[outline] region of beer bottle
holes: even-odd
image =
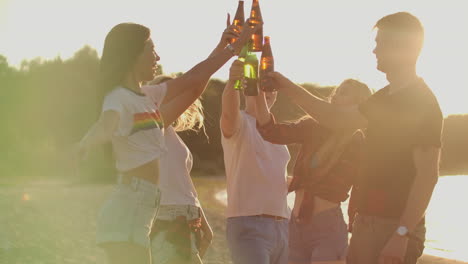
[[[251,41],[249,41],[242,49],[238,56],[238,59],[243,62],[245,63],[245,60],[249,51],[250,47],[249,48],[250,44]],[[234,85],[234,89],[238,90],[242,90],[243,88],[242,80],[236,80],[235,84]]]
[[[244,68],[244,78],[246,87],[245,87],[244,91],[244,95],[247,96],[257,96],[258,94],[258,72],[259,62],[256,54],[250,51],[249,51],[245,59]]]
[[[234,19],[232,23],[232,25],[233,25],[237,26],[240,31],[239,32],[241,31],[245,20],[244,15],[244,1],[242,0],[238,2],[238,4],[237,11],[236,11]],[[230,42],[231,44],[236,41],[235,40],[233,37],[231,40],[230,38]]]
[[[251,9],[249,22],[251,27],[255,26],[255,25],[263,23],[262,17],[260,9],[259,0],[253,0],[252,7]],[[256,52],[258,52],[262,51],[263,33],[263,28],[261,27],[252,35],[252,39],[253,43],[251,51]]]
[[[260,63],[260,81],[261,79],[260,85],[261,89],[266,92],[271,92],[275,90],[274,87],[272,87],[266,84],[265,79],[265,75],[270,72],[274,72],[274,59],[270,43],[270,38],[269,36],[265,36]]]

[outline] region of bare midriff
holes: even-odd
[[[154,159],[156,160],[151,161],[140,166],[130,170],[122,173],[124,177],[124,179],[128,180],[134,177],[140,178],[155,184],[158,185],[159,181],[159,159]]]
[[[339,206],[339,203],[332,202],[318,197],[314,197],[314,206],[313,215],[315,215],[319,213],[330,209],[335,208]]]
[[[329,201],[316,196],[315,195],[313,203],[312,216],[319,214],[321,212],[334,208],[338,207],[340,204],[338,203]],[[292,214],[293,213],[295,217],[299,217],[299,211],[302,210],[309,210],[306,208],[301,208],[304,197],[303,198],[304,193],[302,189],[297,191],[296,192],[295,202]]]

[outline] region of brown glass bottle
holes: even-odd
[[[262,24],[263,22],[259,2],[259,0],[253,0],[252,7],[251,9],[249,22],[252,27],[258,24]],[[253,45],[252,46],[252,51],[254,52],[258,52],[262,51],[263,43],[263,29],[261,26],[252,36]]]
[[[263,91],[267,92],[271,92],[276,90],[272,87],[265,81],[265,75],[270,72],[274,72],[274,59],[272,51],[270,41],[270,37],[265,35],[264,40],[262,52],[260,63],[260,87]]]
[[[244,1],[242,0],[238,2],[238,4],[237,11],[236,11],[234,19],[232,23],[232,25],[234,25],[238,27],[240,33],[242,30],[242,28],[245,21],[244,12]],[[231,45],[234,41],[235,43],[235,39],[234,38],[230,40]]]

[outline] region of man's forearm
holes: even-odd
[[[289,97],[302,109],[308,114],[318,121],[318,122],[327,127],[332,128],[339,124],[338,117],[338,112],[336,108],[328,102],[321,99],[312,94],[308,91],[302,87],[291,82],[290,82],[287,87],[282,87],[281,92],[285,93]]]
[[[424,216],[432,195],[437,180],[428,181],[416,180],[413,185],[410,192],[405,210],[400,220],[400,225],[406,226],[412,232]],[[435,178],[438,176],[433,176],[430,178]],[[426,177],[418,177],[423,179]]]
[[[322,126],[332,129],[363,128],[367,126],[367,120],[361,115],[357,109],[357,106],[340,106],[334,105],[314,95],[302,87],[289,81],[286,87],[282,87],[280,91],[284,93],[289,97],[302,109],[308,114],[319,122]]]
[[[400,224],[407,227],[412,232],[414,229],[424,216],[429,203],[431,199],[434,188],[438,180],[439,172],[438,174],[439,168],[438,163],[439,161],[440,149],[434,149],[430,150],[419,150],[415,155],[415,164],[417,173],[409,194],[406,207],[400,220]]]

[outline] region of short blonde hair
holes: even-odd
[[[198,131],[204,127],[204,120],[203,107],[200,98],[195,100],[193,104],[188,107],[172,125],[177,132],[189,130]],[[147,84],[152,85],[159,84],[176,78],[170,75],[158,75],[151,81]]]

